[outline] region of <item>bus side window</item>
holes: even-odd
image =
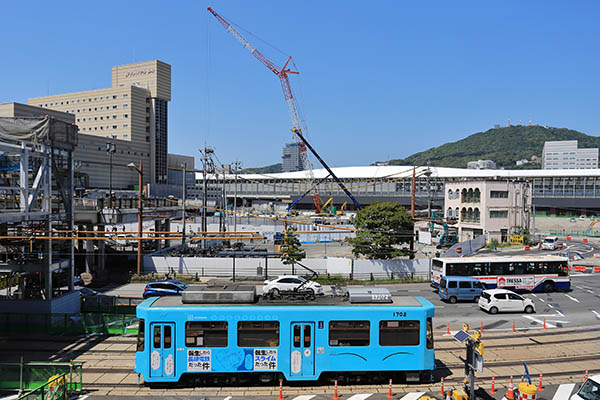
[[[502,263],[493,263],[492,266],[492,275],[502,275],[506,273],[508,270],[508,268],[506,268],[506,272],[505,273],[505,268],[504,268],[506,264]]]
[[[525,273],[525,267],[524,263],[514,263],[514,273],[518,275],[526,274]]]

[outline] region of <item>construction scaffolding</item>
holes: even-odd
[[[0,299],[0,310],[9,306],[14,313],[20,309],[16,302],[35,300],[49,302],[73,290],[74,258],[74,241],[33,240],[29,238],[23,238],[25,232],[50,231],[57,229],[74,232],[74,214],[73,199],[74,193],[73,152],[77,144],[78,126],[46,116],[42,118],[0,118],[0,275],[6,279],[5,295]]]

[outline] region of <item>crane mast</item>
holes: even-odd
[[[291,55],[281,69],[280,69],[257,49],[227,21],[212,9],[209,6],[208,11],[213,14],[228,32],[234,37],[257,59],[277,76],[280,80],[281,85],[286,103],[288,107],[288,111],[292,126],[292,132],[303,131],[302,122],[289,81],[288,74],[299,74],[299,72],[289,69],[288,65],[292,59]],[[308,156],[306,145],[300,138],[296,137],[296,141],[304,168],[308,171],[311,187],[316,188],[313,184],[314,180],[313,168]],[[318,194],[314,188],[313,199],[318,198]]]

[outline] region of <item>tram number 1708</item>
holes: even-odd
[[[406,317],[407,313],[405,312],[399,311],[395,311],[397,312],[393,312],[393,317]]]

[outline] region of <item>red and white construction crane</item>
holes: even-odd
[[[285,100],[287,104],[293,132],[302,134],[305,130],[303,126],[303,121],[300,116],[293,92],[291,88],[288,76],[290,74],[299,74],[299,71],[292,71],[288,66],[293,59],[290,55],[282,68],[278,68],[275,64],[268,59],[258,50],[244,37],[225,19],[209,7],[208,11],[213,14],[228,32],[233,36],[257,59],[270,70],[279,78],[284,95]],[[319,202],[319,197],[314,184],[314,175],[312,165],[309,159],[306,145],[296,133],[295,138],[299,151],[303,166],[309,175],[309,184],[313,189],[312,197],[315,202]]]

